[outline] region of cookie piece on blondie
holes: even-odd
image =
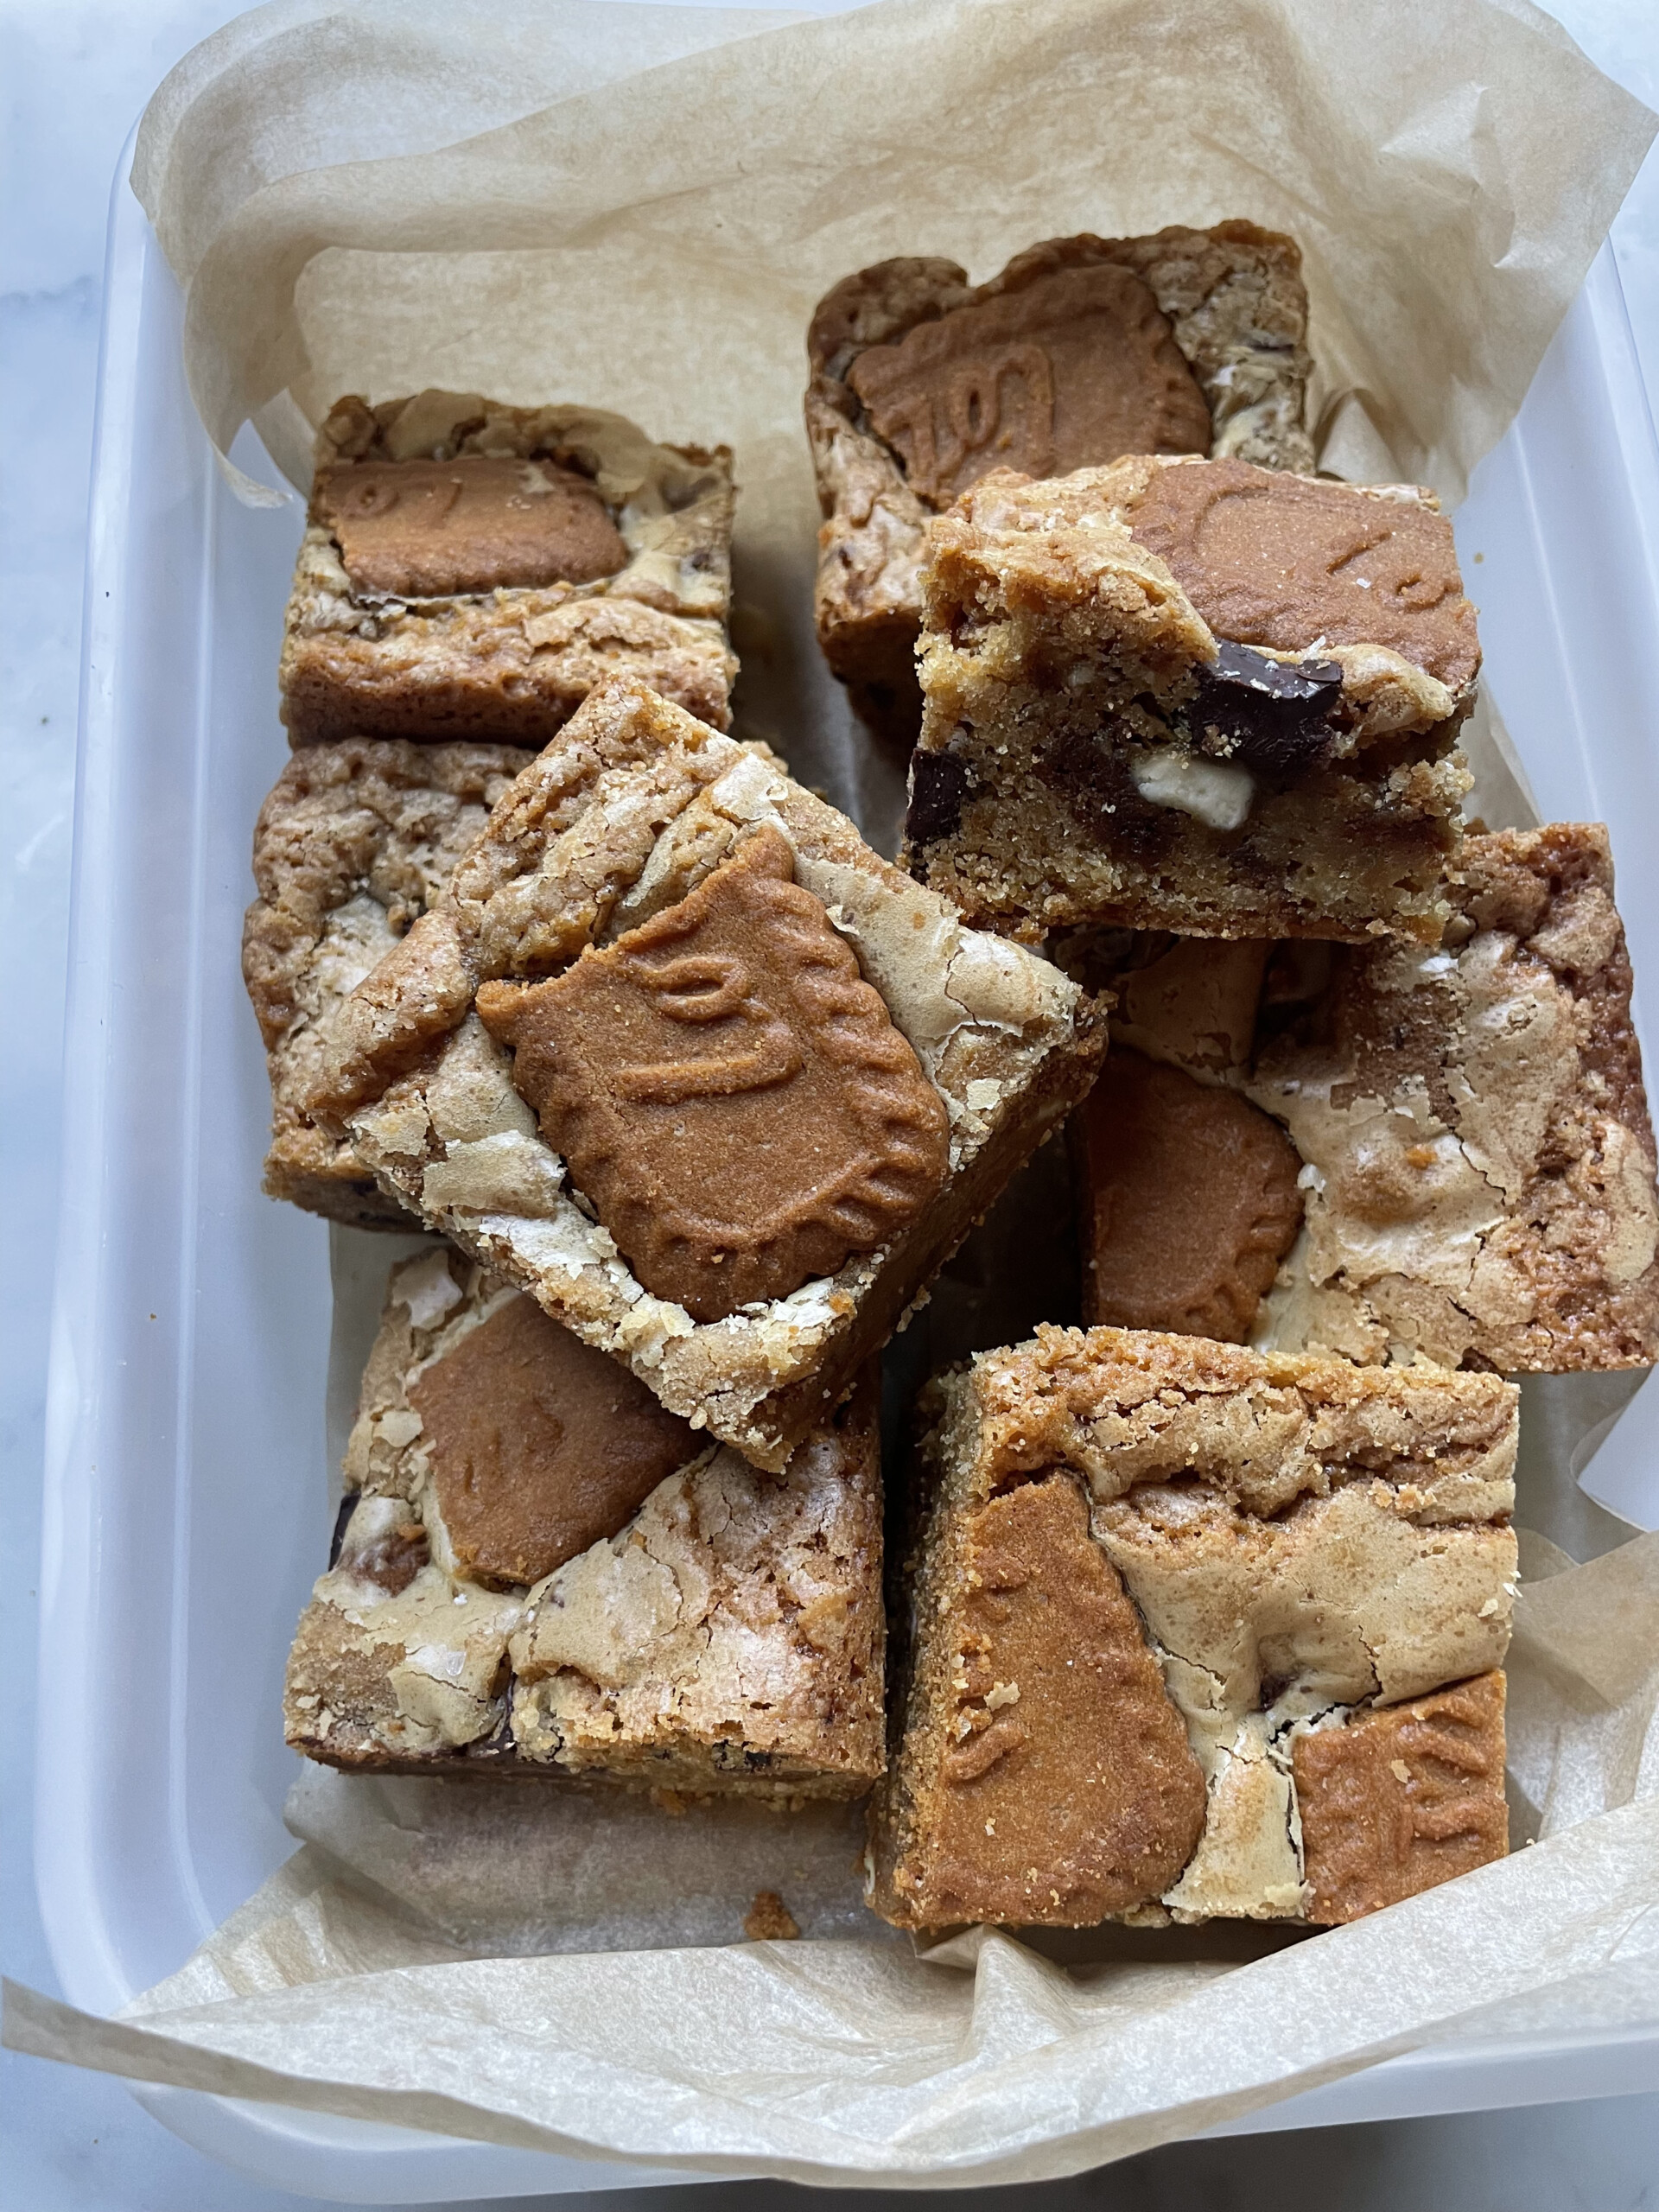
[[[872,1807],[872,1904],[896,1924],[925,1928],[978,1920],[1077,1926],[1108,1918],[1348,1919],[1499,1855],[1506,1848],[1500,1666],[1508,1642],[1516,1555],[1511,1527],[1517,1390],[1495,1376],[1363,1370],[1339,1359],[1266,1355],[1203,1339],[1101,1327],[1088,1332],[1046,1328],[1028,1344],[987,1354],[930,1389],[919,1519],[888,1774]]]
[[[265,1045],[272,1096],[272,1135],[263,1179],[266,1193],[356,1227],[410,1227],[404,1204],[382,1190],[345,1140],[327,1135],[310,1120],[302,1102],[317,1073],[332,1013],[433,901],[456,861],[481,830],[490,809],[533,755],[510,746],[461,743],[430,746],[362,739],[307,748],[293,757],[262,807],[255,831],[252,867],[259,896],[246,912],[242,969]]]
[[[356,396],[338,401],[319,431],[309,512],[289,602],[280,674],[283,717],[296,746],[359,735],[426,741],[486,739],[539,747],[605,676],[630,672],[722,728],[736,664],[726,638],[734,493],[728,451],[658,445],[620,416],[575,406],[515,409],[480,397],[429,391],[372,407]]]
[[[773,754],[721,735],[636,683],[602,686],[500,801],[442,897],[342,1007],[308,1110],[350,1141],[385,1187],[592,1344],[625,1361],[670,1408],[766,1467],[780,1468],[894,1329],[1008,1178],[1085,1091],[1104,1050],[1104,1025],[1087,995],[1049,963],[1001,938],[964,929],[951,907],[872,853],[847,819],[792,781]]]
[[[1463,594],[1450,527],[1430,493],[1408,486],[1358,487],[1223,461],[1136,458],[1041,482],[994,472],[929,525],[925,575],[922,737],[912,763],[905,861],[976,922],[1031,936],[1086,923],[1225,938],[1311,937],[1362,941],[1385,932],[1433,944],[1449,915],[1443,880],[1456,851],[1468,773],[1455,747],[1480,664],[1473,609]]]
[[[1302,423],[1309,365],[1300,251],[1290,238],[1237,221],[1122,240],[1080,236],[1048,241],[1020,252],[995,280],[972,288],[957,264],[938,258],[893,259],[843,278],[821,302],[810,327],[806,418],[823,514],[817,594],[817,634],[829,664],[881,721],[915,715],[913,652],[921,616],[919,569],[925,520],[995,466],[1047,477],[1137,451],[1231,454],[1266,467],[1311,470],[1314,454]]]
[[[414,1773],[585,1777],[692,1794],[736,1791],[783,1800],[860,1795],[881,1769],[884,1621],[880,1592],[880,1486],[874,1374],[803,1443],[781,1473],[762,1473],[671,1414],[624,1368],[557,1326],[524,1294],[445,1247],[394,1268],[347,1452],[340,1542],[300,1624],[288,1668],[287,1739],[307,1756],[340,1766]]]

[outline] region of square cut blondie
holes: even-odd
[[[874,1371],[801,1446],[781,1473],[762,1473],[671,1414],[626,1370],[551,1322],[533,1300],[445,1247],[395,1268],[349,1444],[336,1553],[301,1621],[289,1663],[285,1702],[288,1742],[308,1757],[339,1766],[413,1773],[579,1776],[693,1794],[734,1791],[781,1800],[861,1795],[882,1767],[881,1501]]]
[[[769,751],[722,736],[635,682],[603,685],[501,799],[438,900],[338,1010],[307,1112],[351,1144],[384,1187],[584,1338],[627,1363],[670,1408],[766,1467],[781,1468],[896,1327],[1010,1176],[1087,1090],[1104,1048],[1104,1020],[1079,986],[1020,945],[963,928],[951,906],[873,854],[843,816],[795,784]]]
[[[1111,1058],[1071,1127],[1084,1224],[1086,1319],[1249,1339],[1265,1349],[1337,1351],[1365,1363],[1415,1359],[1514,1373],[1621,1368],[1659,1360],[1659,1224],[1655,1147],[1630,1008],[1631,976],[1604,826],[1559,824],[1465,837],[1442,949],[1152,939],[1077,934],[1057,955],[1092,988],[1116,992]]]
[[[1222,461],[1138,457],[1041,483],[994,472],[928,526],[920,674],[925,711],[912,772],[905,861],[976,922],[1030,936],[1090,922],[1221,938],[1309,937],[1362,941],[1383,932],[1435,944],[1448,915],[1442,878],[1455,854],[1469,774],[1455,746],[1480,664],[1474,610],[1463,594],[1451,530],[1431,493],[1411,486],[1359,486]]]
[[[734,489],[729,451],[658,445],[620,416],[576,406],[516,409],[476,396],[429,391],[371,408],[357,396],[338,400],[319,431],[308,523],[289,596],[280,671],[283,716],[295,746],[362,735],[415,741],[488,740],[539,748],[603,677],[630,672],[721,728],[736,666],[727,637]]]
[[[871,1903],[889,1921],[919,1929],[974,1922],[1084,1927],[1107,1918],[1346,1921],[1500,1856],[1507,1847],[1501,1664],[1509,1638],[1517,1553],[1511,1527],[1517,1389],[1495,1376],[1359,1369],[1343,1360],[1266,1355],[1203,1339],[1106,1329],[1046,1329],[1030,1344],[986,1354],[931,1389],[924,1491],[887,1777],[872,1804]]]
[[[483,744],[416,745],[398,741],[359,739],[306,748],[293,756],[262,807],[254,834],[253,871],[259,895],[246,913],[243,941],[243,973],[265,1045],[272,1097],[272,1135],[263,1177],[266,1193],[356,1227],[410,1228],[411,1217],[402,1202],[384,1192],[344,1140],[329,1135],[310,1121],[302,1102],[319,1070],[321,1047],[333,1012],[433,901],[456,861],[481,831],[491,808],[534,754],[518,747]]]
[[[1268,467],[1312,471],[1315,456],[1302,423],[1310,362],[1304,345],[1307,312],[1299,251],[1291,238],[1236,220],[1205,231],[1178,227],[1131,239],[1068,237],[1030,247],[987,284],[971,288],[957,264],[938,258],[898,258],[855,272],[824,296],[810,326],[806,420],[823,515],[816,600],[818,637],[829,664],[879,721],[916,713],[913,654],[923,608],[919,572],[925,521],[994,467],[1007,466],[1041,478],[1143,451],[1231,455]]]

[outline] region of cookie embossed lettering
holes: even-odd
[[[689,896],[603,949],[590,948],[563,975],[531,984],[486,983],[476,1003],[490,1033],[514,1052],[514,1082],[642,1285],[707,1323],[747,1304],[779,1298],[896,1236],[939,1189],[948,1167],[948,1124],[941,1099],[817,899],[793,880],[793,854],[780,831],[758,829]]]
[[[466,455],[446,462],[423,459],[341,464],[320,471],[313,493],[313,512],[334,534],[347,575],[357,590],[397,596],[442,595],[509,587],[591,582],[618,571],[628,560],[627,548],[591,481],[550,462],[497,456]]]
[[[1342,486],[1223,460],[1198,467],[1158,469],[1126,518],[1136,540],[1163,559],[1217,637],[1281,652],[1301,652],[1316,644],[1379,644],[1391,648],[1454,690],[1471,680],[1479,664],[1474,610],[1463,593],[1451,526],[1445,518],[1417,500],[1377,499]]]
[[[937,505],[944,505],[995,467],[1010,467],[1035,476],[1062,474],[1128,452],[1206,452],[1212,435],[1208,408],[1149,290],[1133,272],[1113,264],[1064,268],[1014,290],[977,301],[912,328],[896,344],[868,348],[855,358],[847,374],[874,429],[900,454],[911,487]]]
[[[1504,1792],[1503,1675],[1495,1671],[1401,1706],[1371,1710],[1339,1727],[1314,1732],[1295,1742],[1293,1765],[1304,1838],[1306,1879],[1314,1895],[1308,1917],[1323,1925],[1346,1922],[1502,1856],[1507,1849],[1507,1810]]]

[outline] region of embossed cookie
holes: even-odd
[[[1268,1356],[1205,1339],[1103,1327],[1086,1332],[1045,1327],[1033,1343],[982,1355],[930,1388],[907,1637],[896,1656],[900,1736],[871,1811],[871,1904],[899,1926],[931,1927],[976,1920],[1079,1925],[1123,1914],[1146,1921],[1349,1919],[1463,1872],[1503,1850],[1502,1679],[1516,1564],[1511,1514],[1518,1392],[1496,1376],[1363,1370],[1339,1359]]]
[[[419,741],[488,740],[540,748],[603,677],[631,672],[721,728],[736,665],[727,640],[733,493],[728,451],[660,446],[621,416],[576,406],[513,409],[478,396],[430,391],[370,407],[356,396],[338,400],[319,431],[309,514],[289,601],[280,673],[283,716],[296,747],[364,735]]]
[[[1257,1312],[1302,1224],[1301,1159],[1272,1119],[1236,1093],[1128,1050],[1113,1049],[1101,1077],[1072,1122],[1073,1158],[1079,1186],[1084,1321],[1241,1341],[1251,1333]]]
[[[1302,421],[1309,365],[1300,255],[1294,241],[1242,221],[1199,231],[1174,226],[1151,237],[1111,240],[1086,235],[1049,241],[1020,253],[995,279],[974,288],[954,262],[901,257],[855,273],[824,296],[810,326],[806,418],[823,513],[817,593],[817,633],[827,659],[869,719],[913,740],[918,712],[912,658],[923,607],[918,575],[927,517],[998,466],[1045,477],[1144,451],[1234,455],[1267,467],[1311,471],[1314,454]]]
[[[353,589],[392,598],[444,596],[556,583],[588,583],[625,568],[629,551],[594,482],[547,462],[464,454],[450,460],[356,461],[320,467],[313,488],[313,512],[333,534]]]
[[[1344,1923],[1506,1855],[1509,1817],[1504,1787],[1504,1676],[1496,1670],[1407,1704],[1344,1716],[1344,1723],[1302,1735],[1294,1744],[1292,1765],[1302,1827],[1306,1879],[1313,1894],[1307,1917],[1321,1925]]]
[[[793,851],[780,830],[760,827],[690,895],[604,949],[590,948],[559,977],[531,985],[485,984],[477,1006],[490,1034],[513,1052],[514,1082],[644,1287],[703,1321],[720,1320],[745,1305],[779,1299],[895,1237],[937,1194],[948,1170],[948,1122],[943,1102],[818,899],[793,881]]]
[[[1451,531],[1430,493],[1408,486],[1358,487],[1272,472],[1236,461],[1137,458],[1039,482],[993,472],[927,528],[919,671],[925,708],[912,765],[905,861],[977,921],[1031,936],[1089,924],[1227,938],[1309,938],[1364,942],[1382,933],[1435,945],[1451,914],[1445,880],[1455,863],[1468,772],[1455,746],[1479,668],[1474,613],[1461,589]]]
[[[301,1621],[288,1667],[287,1739],[307,1756],[339,1766],[418,1774],[576,1775],[689,1794],[736,1792],[785,1802],[861,1794],[882,1766],[881,1515],[874,1375],[815,1430],[779,1473],[765,1474],[667,1413],[631,1374],[549,1319],[529,1298],[445,1246],[394,1268],[347,1451],[340,1541]]]
[[[590,1344],[626,1363],[669,1409],[777,1469],[904,1317],[1006,1181],[1088,1087],[1103,1050],[1103,1021],[1085,993],[1050,963],[1004,939],[963,929],[952,908],[874,855],[844,817],[793,783],[770,753],[721,736],[634,683],[602,686],[497,806],[442,898],[340,1008],[307,1109],[371,1165],[381,1185]]]

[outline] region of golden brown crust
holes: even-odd
[[[482,828],[490,807],[530,757],[518,748],[485,745],[422,746],[354,740],[308,750],[290,761],[262,807],[254,836],[253,870],[259,895],[246,912],[242,970],[266,1048],[273,1100],[273,1128],[264,1180],[267,1193],[355,1226],[408,1227],[409,1211],[383,1191],[346,1142],[314,1124],[302,1104],[325,1051],[328,1024],[340,1003],[435,899],[455,861]]]
[[[1412,1702],[1355,1715],[1344,1726],[1305,1733],[1294,1745],[1294,1764],[1311,1901],[1307,1917],[1319,1925],[1349,1922],[1506,1855],[1509,1818],[1504,1788],[1504,1675],[1495,1670]]]

